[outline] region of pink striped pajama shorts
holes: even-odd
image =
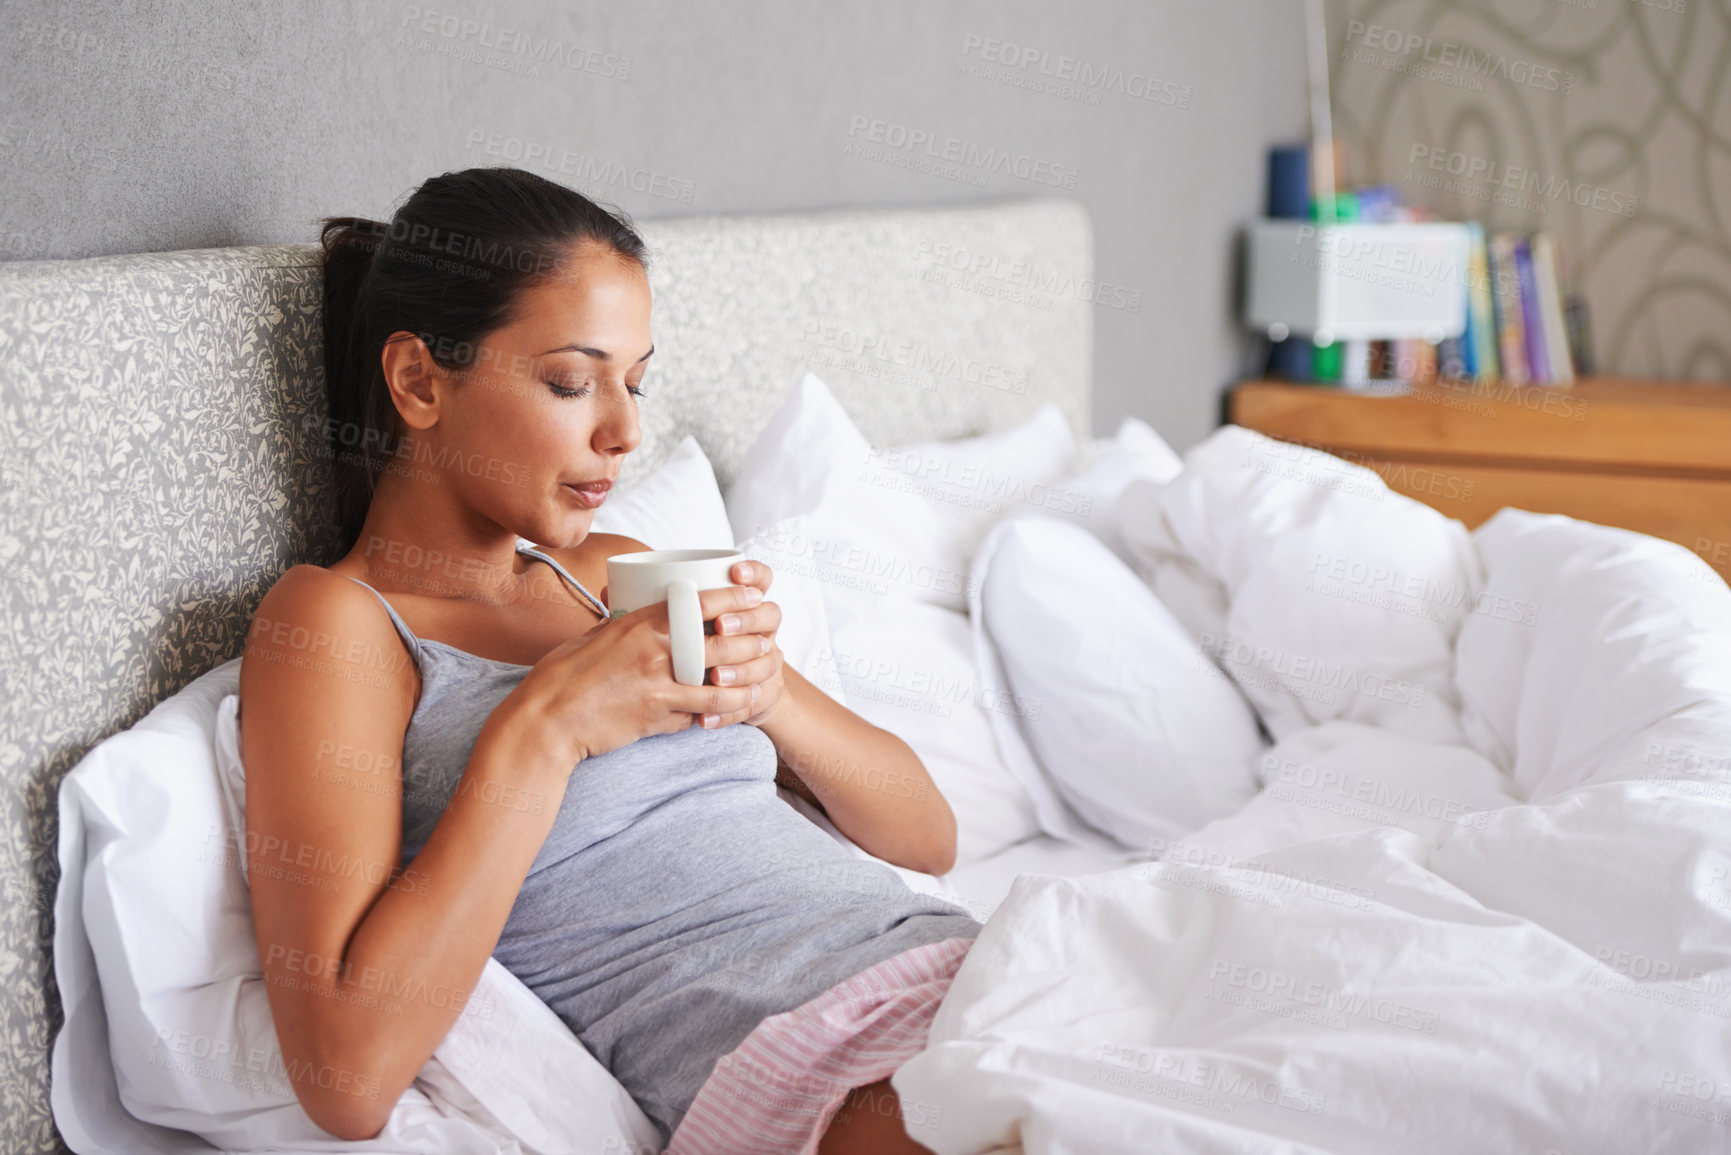
[[[925,1048],[930,1025],[974,939],[957,937],[912,948],[885,959],[794,1009],[765,1019],[731,1052],[722,1057],[694,1099],[663,1155],[813,1155],[834,1115],[852,1089],[884,1079]],[[917,1141],[920,1121],[904,1115],[904,1123]]]

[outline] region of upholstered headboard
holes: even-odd
[[[278,575],[295,562],[334,560],[329,481],[323,438],[321,283],[313,247],[277,246],[0,265],[0,727],[0,977],[0,1151],[62,1150],[48,1109],[48,1050],[60,1020],[49,960],[58,783],[87,750],[211,667],[239,654],[251,611]],[[875,444],[962,436],[1009,427],[1048,400],[1058,405],[1079,438],[1090,434],[1092,233],[1084,210],[1070,202],[1035,202],[982,208],[697,219],[647,223],[657,357],[641,412],[645,440],[625,465],[621,486],[658,464],[686,433],[696,436],[727,486],[757,434],[806,366],[821,376]]]

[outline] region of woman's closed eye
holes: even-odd
[[[588,384],[575,387],[555,381],[544,382],[555,396],[562,398],[578,398],[588,395],[591,390]],[[644,391],[638,386],[627,384],[628,391],[635,397],[645,397]]]

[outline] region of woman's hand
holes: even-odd
[[[528,753],[542,753],[567,766],[629,744],[642,737],[692,728],[705,715],[716,715],[725,721],[742,720],[760,712],[765,689],[746,679],[730,685],[685,685],[674,679],[667,605],[663,600],[596,625],[547,653],[491,715],[482,734],[503,726],[529,745]],[[722,612],[747,609],[747,597],[760,598],[760,591],[729,588],[699,592],[700,606],[706,619]],[[725,646],[729,659],[748,646],[753,655],[761,651],[757,636],[720,638],[705,635],[706,665],[716,662],[715,654]]]
[[[760,694],[756,702],[737,715],[705,716],[700,722],[711,729],[737,720],[761,727],[787,699],[783,673],[784,659],[774,637],[782,618],[780,607],[766,598],[774,576],[769,566],[761,561],[742,561],[731,567],[730,578],[746,589],[704,591],[700,598],[715,597],[722,611],[715,621],[715,634],[706,636],[706,666],[711,667],[707,680],[720,687],[759,685]],[[764,600],[753,606],[746,606],[746,590],[755,589]],[[703,602],[706,619],[711,611],[707,601]]]

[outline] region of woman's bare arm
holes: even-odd
[[[247,845],[254,922],[273,1016],[287,1069],[302,1105],[319,1126],[343,1139],[369,1139],[381,1130],[397,1101],[462,1012],[557,812],[573,765],[569,752],[535,738],[544,728],[514,724],[505,705],[484,725],[457,791],[422,852],[399,875],[403,739],[419,688],[412,662],[376,598],[357,584],[316,567],[298,566],[286,573],[261,604],[249,632],[241,674],[241,738],[247,776]]]
[[[916,754],[900,737],[866,721],[818,689],[786,662],[773,638],[781,622],[780,606],[768,599],[775,575],[764,562],[748,560],[736,563],[729,573],[734,583],[761,591],[765,599],[753,606],[736,601],[716,622],[716,635],[708,639],[715,679],[729,678],[730,684],[760,684],[766,687],[762,708],[747,718],[772,739],[778,754],[777,780],[821,808],[840,831],[870,853],[896,865],[937,875],[947,873],[955,863],[957,832],[954,814]]]
[[[947,873],[955,864],[957,831],[953,812],[914,751],[898,736],[864,720],[810,683],[791,666],[783,664],[784,694],[769,718],[758,724],[774,743],[781,763],[797,776],[838,829],[869,853],[900,866],[936,875]]]

